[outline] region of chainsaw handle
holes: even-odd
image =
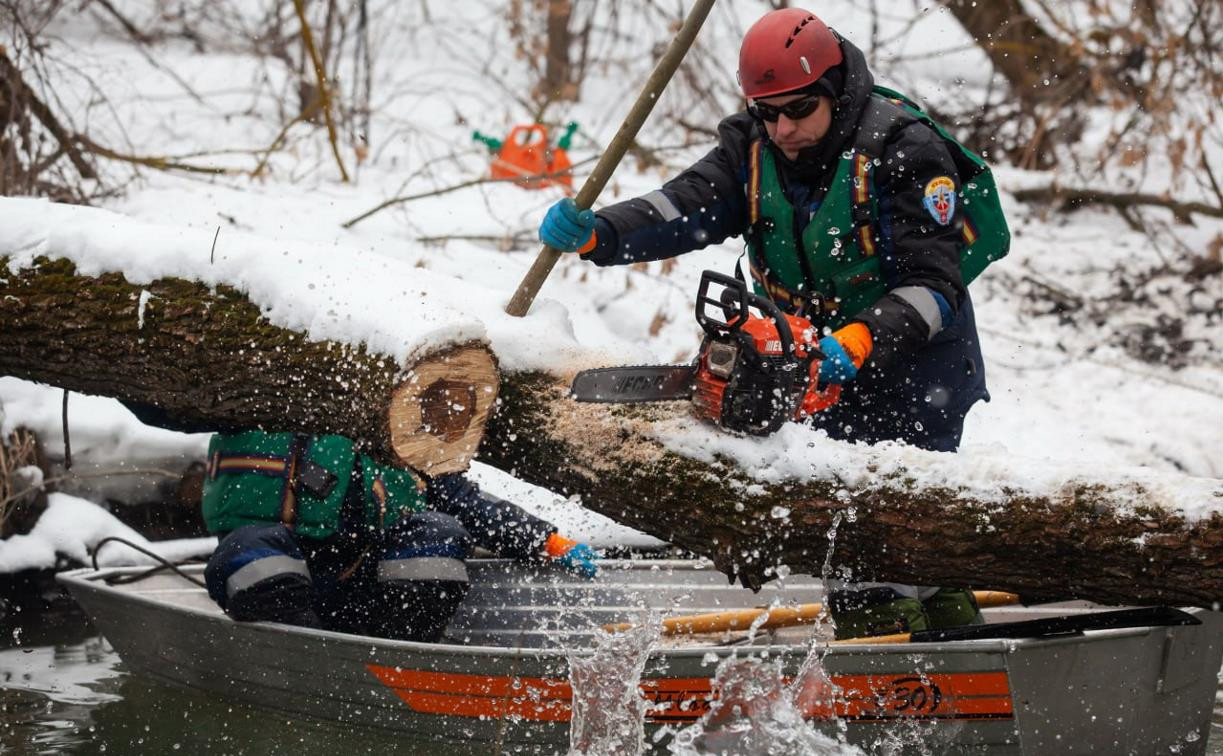
[[[711,270],[705,270],[702,275],[696,299],[696,319],[706,333],[711,337],[730,334],[739,330],[750,318],[749,307],[753,307],[774,321],[784,354],[793,358],[796,352],[791,328],[775,302],[751,292],[743,280]],[[725,316],[722,320],[710,316],[707,311],[710,304],[717,306]],[[709,295],[710,283],[722,285],[723,290],[717,299]]]

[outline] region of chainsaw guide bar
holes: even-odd
[[[570,390],[572,396],[576,401],[603,403],[625,403],[686,400],[693,395],[696,368],[692,365],[673,365],[669,366],[628,366],[590,369],[579,372],[575,377]]]

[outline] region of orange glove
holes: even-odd
[[[873,346],[873,340],[871,332],[865,324],[858,322],[853,322],[834,332],[832,336],[850,358],[856,370],[861,368],[872,352]]]
[[[568,569],[590,579],[598,574],[597,562],[600,557],[590,546],[562,536],[555,532],[550,535],[545,544],[545,552],[548,557],[553,559]]]

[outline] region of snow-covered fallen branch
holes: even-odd
[[[195,557],[206,557],[215,547],[217,539],[210,537],[150,542],[101,507],[89,501],[65,494],[53,493],[48,496],[48,507],[29,534],[11,536],[0,543],[0,575],[32,569],[47,569],[62,563],[65,559],[79,565],[90,564],[93,550],[104,538],[118,537],[149,550],[167,560],[175,562]],[[153,559],[120,543],[109,543],[98,554],[98,566],[141,565],[157,563]]]

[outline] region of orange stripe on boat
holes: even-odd
[[[430,692],[478,696],[505,697],[541,693],[551,698],[569,699],[572,694],[568,681],[562,678],[517,677],[493,676],[401,669],[370,664],[368,668],[383,683],[393,688]]]
[[[926,718],[1012,718],[1013,712],[1008,673],[1001,672],[948,673],[917,675],[834,675],[831,680],[842,690],[836,704],[836,716],[853,719]],[[818,701],[802,712],[806,718],[828,717],[828,701]]]
[[[1013,718],[1013,703],[1006,671],[964,673],[868,675],[832,675],[831,680],[840,690],[839,696],[798,703],[805,719],[825,719],[833,716],[857,722],[903,719],[937,719],[968,720]],[[492,676],[413,670],[370,664],[368,670],[412,709],[424,713],[466,717],[514,717],[529,721],[569,721],[572,714],[572,690],[566,678]],[[645,718],[652,722],[694,721],[706,712],[716,696],[709,678],[645,678],[640,683],[641,696],[651,703]]]

